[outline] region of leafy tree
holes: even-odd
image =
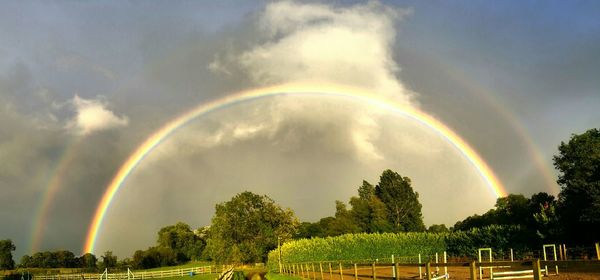
[[[170,248],[157,246],[158,247],[151,247],[144,251],[140,250],[137,250],[132,257],[131,264],[134,268],[139,269],[145,269],[158,267],[165,266],[170,266],[178,264],[177,254],[174,250]]]
[[[58,267],[68,268],[72,268],[77,266],[77,262],[74,253],[71,252],[66,250],[58,250],[60,251],[55,251],[53,254],[56,261]]]
[[[235,262],[239,263],[262,262],[266,260],[268,252],[277,247],[278,237],[285,241],[291,238],[298,226],[298,221],[291,209],[284,209],[267,196],[262,196],[246,191],[235,196],[229,201],[216,205],[216,212],[212,220],[212,224],[207,242],[207,249],[213,259],[220,262]]]
[[[106,251],[102,257],[102,261],[101,268],[113,268],[117,266],[117,256],[113,255],[112,251]]]
[[[397,173],[390,170],[385,170],[380,177],[380,182],[375,188],[375,194],[385,205],[388,211],[388,219],[395,231],[425,231],[422,214],[422,206],[418,200],[418,193],[414,192],[411,186],[411,180],[407,177],[402,177]]]
[[[343,202],[339,201],[335,201],[336,205],[336,210],[335,217],[328,225],[325,232],[326,236],[334,236],[341,235],[347,233],[358,233],[361,229],[355,222],[351,213]]]
[[[32,267],[33,267],[31,261],[32,263],[32,257],[28,255],[23,255],[19,263],[19,267],[25,268]]]
[[[14,244],[11,239],[8,239],[4,240],[0,240],[0,269],[5,270],[10,270],[14,268],[15,264],[13,258],[12,253],[16,248]]]
[[[180,222],[176,224],[162,228],[158,233],[158,238],[157,243],[159,247],[170,248],[177,254],[178,263],[182,263],[191,259],[200,259],[206,242],[192,231],[189,225]]]
[[[521,194],[510,194],[505,197],[498,198],[496,204],[496,218],[499,224],[526,224],[529,217],[528,213],[529,211],[529,201],[526,197]]]
[[[426,230],[429,232],[434,233],[438,233],[449,232],[449,230],[446,226],[445,224],[433,224]]]
[[[554,165],[559,172],[558,183],[562,187],[559,196],[558,206],[560,223],[564,226],[566,236],[570,241],[584,243],[593,242],[596,237],[595,229],[600,228],[600,129],[591,129],[580,135],[573,134],[568,143],[561,142],[558,148],[559,154],[554,157]]]
[[[86,253],[79,258],[79,263],[81,268],[94,269],[97,267],[97,260],[96,256],[91,253]]]
[[[358,189],[359,197],[353,197],[349,200],[352,207],[351,213],[355,222],[360,229],[361,232],[373,233],[378,232],[388,232],[392,230],[391,224],[388,221],[388,213],[385,205],[375,194],[375,189],[371,184],[364,180],[363,183]]]

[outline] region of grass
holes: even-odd
[[[197,274],[193,276],[183,276],[164,278],[159,279],[161,280],[213,280],[217,278],[218,276],[218,274]]]
[[[270,272],[266,274],[266,279],[271,280],[301,280],[302,278],[295,276],[286,275],[277,273]]]
[[[204,261],[194,261],[184,264],[175,266],[171,266],[161,267],[143,270],[134,270],[137,271],[144,271],[149,272],[154,271],[169,270],[180,269],[196,267],[213,265],[213,263]]]

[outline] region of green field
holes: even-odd
[[[143,270],[134,270],[139,272],[144,271],[148,272],[152,271],[171,270],[187,268],[197,267],[214,265],[215,264],[211,262],[201,261],[194,261],[184,264],[176,266],[171,266],[161,267]]]

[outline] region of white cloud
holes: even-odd
[[[96,131],[106,130],[118,127],[127,126],[129,121],[126,116],[119,117],[105,107],[107,107],[107,103],[98,98],[96,99],[85,99],[76,95],[71,101],[71,103],[74,107],[76,114],[67,124],[67,128],[80,135],[87,135]]]
[[[360,87],[402,103],[415,105],[414,93],[406,89],[396,77],[399,68],[393,59],[392,49],[395,39],[394,23],[410,11],[389,8],[376,3],[339,8],[318,4],[300,4],[292,2],[277,2],[267,6],[259,23],[265,42],[252,48],[238,56],[238,62],[246,71],[253,81],[261,85],[289,82],[315,81],[341,84]],[[218,60],[212,64],[222,66]]]

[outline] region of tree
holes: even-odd
[[[9,270],[14,269],[15,264],[13,258],[12,253],[16,248],[14,244],[11,239],[8,239],[4,240],[0,240],[0,269],[5,270]]]
[[[510,225],[527,225],[532,218],[532,216],[529,211],[529,201],[526,197],[521,194],[510,194],[505,197],[498,198],[495,205],[496,209],[493,213],[493,224]]]
[[[449,230],[446,226],[445,224],[432,224],[427,230],[428,232],[435,233],[440,233],[449,232]]]
[[[192,231],[189,225],[180,222],[176,224],[162,228],[158,233],[158,238],[157,243],[159,247],[170,248],[177,254],[178,263],[182,263],[191,259],[200,259],[205,246],[205,241],[203,240]]]
[[[207,248],[212,259],[221,262],[247,263],[254,262],[264,262],[269,251],[277,247],[278,237],[283,241],[290,239],[298,227],[298,221],[291,209],[284,209],[267,196],[262,196],[246,191],[235,196],[229,201],[216,205],[216,212],[212,219],[212,224],[207,242]]]
[[[373,233],[380,232],[388,232],[392,230],[391,224],[388,221],[388,213],[385,205],[375,194],[375,188],[368,181],[363,181],[363,183],[358,190],[359,197],[353,197],[349,200],[352,207],[351,213],[355,222],[359,227],[361,232]]]
[[[86,253],[79,258],[79,263],[81,268],[94,269],[97,267],[97,260],[96,256],[91,253]]]
[[[594,242],[596,232],[590,229],[600,228],[600,129],[591,129],[580,135],[573,134],[568,143],[561,142],[558,148],[559,154],[554,157],[554,166],[559,172],[557,183],[561,186],[558,202],[559,218],[565,230],[566,237],[573,242],[585,243]]]
[[[401,176],[397,173],[390,170],[385,170],[380,177],[380,182],[375,188],[375,194],[385,205],[388,211],[388,220],[393,227],[395,231],[424,231],[425,227],[421,210],[422,206],[418,200],[418,193],[414,192],[411,186],[411,182],[410,178]]]
[[[102,257],[102,263],[101,268],[113,268],[117,266],[117,257],[114,255],[113,255],[112,251],[106,251]]]
[[[351,213],[343,202],[339,201],[335,201],[336,205],[336,210],[335,217],[328,225],[325,232],[326,236],[336,236],[348,233],[357,233],[361,231],[360,227],[356,224]]]

